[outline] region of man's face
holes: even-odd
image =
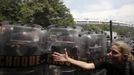
[[[109,59],[111,63],[116,64],[120,63],[122,60],[122,55],[120,51],[120,48],[118,46],[114,45],[112,45],[111,49],[110,47],[110,52],[108,53]]]

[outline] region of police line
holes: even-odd
[[[61,62],[53,61],[53,59],[50,53],[46,53],[46,54],[39,55],[27,56],[11,56],[3,55],[5,56],[1,55],[0,58],[0,67],[6,68],[10,68],[23,67],[31,67],[38,66],[44,64],[49,64],[62,65],[71,66],[71,64],[66,62]]]

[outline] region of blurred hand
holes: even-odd
[[[56,52],[55,52],[52,54],[54,61],[59,61],[64,62],[68,61],[68,57],[69,59],[68,54],[65,47],[64,51],[65,49],[65,53],[63,54]]]

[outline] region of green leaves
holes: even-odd
[[[41,25],[45,27],[46,26],[48,26],[52,24],[63,25],[73,25],[74,21],[73,23],[73,18],[71,14],[70,13],[69,9],[65,6],[61,0],[0,0],[1,5],[0,6],[0,19],[1,21],[6,20],[14,21],[16,22],[20,21],[24,23],[27,23],[31,21],[32,18],[33,23],[36,23]]]

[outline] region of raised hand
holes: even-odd
[[[59,61],[64,62],[68,61],[68,57],[69,59],[68,54],[66,48],[64,49],[65,51],[65,53],[63,54],[56,52],[55,52],[52,54],[54,61]]]

